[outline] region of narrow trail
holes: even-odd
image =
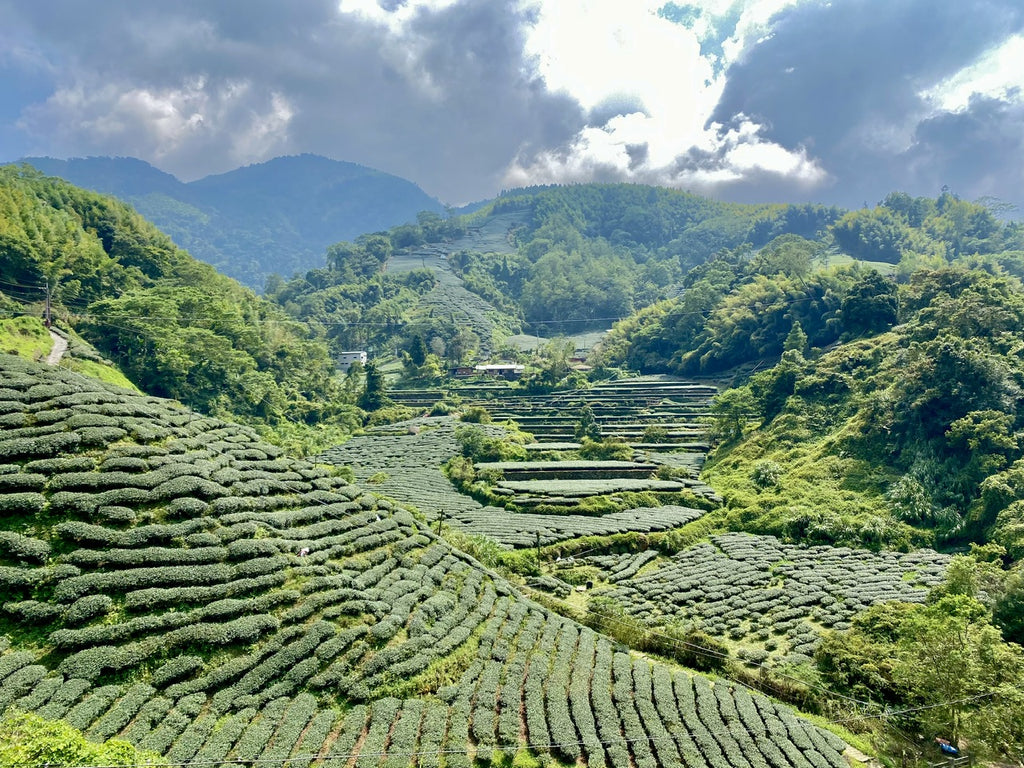
[[[48,330],[53,341],[53,346],[46,360],[47,365],[55,366],[59,364],[68,346],[67,340],[52,330]]]

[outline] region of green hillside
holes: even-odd
[[[474,762],[632,766],[845,766],[842,740],[759,694],[650,660],[525,598],[509,583],[438,539],[411,514],[354,486],[322,467],[287,458],[246,428],[196,414],[176,404],[0,354],[0,498],[4,647],[0,660],[0,705],[64,720],[98,742],[116,736],[174,762],[288,760],[309,766],[334,763],[468,766]]]
[[[745,246],[724,248],[686,273],[680,283],[680,294],[640,311],[617,326],[604,342],[603,359],[609,364],[622,364],[646,372],[717,374],[744,365],[760,365],[778,358],[795,323],[799,324],[808,347],[823,349],[839,341],[881,331],[895,325],[900,305],[896,287],[919,269],[938,269],[955,262],[1021,277],[1024,225],[1000,222],[985,206],[960,200],[946,192],[936,200],[892,193],[876,208],[848,212],[812,238],[782,234],[760,244],[750,239]]]
[[[472,214],[446,219],[425,212],[415,222],[328,248],[326,265],[291,280],[268,284],[268,295],[295,317],[323,330],[336,353],[346,349],[404,350],[421,338],[439,358],[453,364],[484,357],[509,347],[506,339],[523,331],[544,337],[606,329],[618,318],[678,293],[683,275],[721,249],[750,244],[759,247],[780,235],[815,237],[843,214],[839,209],[815,206],[725,204],[676,190],[625,184],[589,184],[510,191]]]
[[[272,425],[320,422],[351,413],[325,343],[267,301],[175,247],[170,240],[123,203],[45,176],[25,166],[0,167],[0,311],[5,318],[42,318],[47,289],[51,297],[55,321],[65,334],[77,333],[137,385],[152,394],[176,398],[200,410]]]

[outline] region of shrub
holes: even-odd
[[[367,426],[372,426],[392,424],[410,419],[415,415],[411,408],[399,405],[392,405],[374,411],[368,415]]]
[[[205,513],[209,506],[205,501],[189,496],[183,496],[172,500],[166,507],[167,515],[171,517],[196,517]]]
[[[37,493],[5,493],[0,495],[0,515],[16,514],[20,516],[30,516],[39,513],[45,507],[46,501],[42,495]]]
[[[463,411],[460,416],[460,421],[468,423],[483,424],[489,424],[492,420],[488,411],[483,406],[471,406]]]
[[[668,431],[665,426],[658,424],[651,424],[646,426],[642,434],[642,441],[646,443],[665,443],[668,439]]]
[[[783,474],[783,468],[776,462],[769,460],[764,460],[756,463],[752,470],[751,476],[754,483],[760,488],[764,489],[777,487]]]
[[[0,762],[12,768],[26,768],[42,764],[61,765],[139,765],[160,763],[159,754],[143,752],[124,741],[114,740],[99,744],[86,740],[85,736],[66,722],[49,720],[34,714],[9,711],[0,720]]]
[[[50,556],[50,547],[46,542],[10,531],[0,531],[0,551],[5,553],[16,559],[29,560],[42,563]]]
[[[610,438],[602,440],[595,440],[585,437],[581,441],[579,455],[583,458],[593,460],[632,460],[633,452],[631,447],[622,440],[615,438]]]
[[[60,616],[61,610],[59,606],[32,600],[27,601],[6,603],[2,606],[4,611],[24,621],[36,624],[46,624]]]
[[[195,656],[185,655],[176,657],[167,662],[157,669],[152,678],[152,683],[156,688],[161,688],[168,684],[179,680],[196,672],[204,667],[203,660]]]
[[[77,600],[69,606],[65,614],[65,621],[70,625],[82,624],[98,616],[107,614],[113,607],[113,601],[108,595],[88,595]]]
[[[113,505],[108,505],[97,508],[96,512],[97,516],[102,519],[114,523],[124,523],[126,524],[134,522],[137,518],[135,511],[128,507]]]

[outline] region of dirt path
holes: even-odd
[[[66,339],[53,331],[49,330],[50,335],[53,340],[53,346],[46,360],[47,364],[53,366],[59,365],[63,355],[67,349],[68,343]]]

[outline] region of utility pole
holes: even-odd
[[[47,281],[45,285],[45,318],[44,322],[45,326],[48,330],[51,326],[51,295],[49,281]]]

